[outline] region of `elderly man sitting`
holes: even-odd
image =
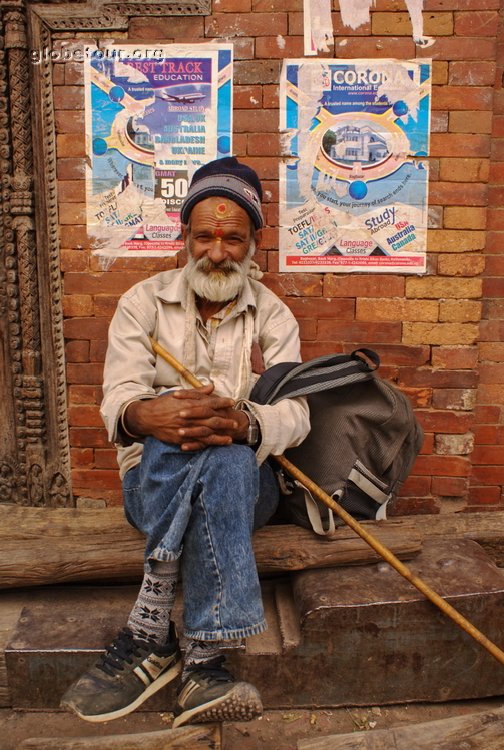
[[[286,399],[273,406],[255,404],[247,398],[262,370],[283,361],[300,361],[298,325],[284,302],[249,274],[264,224],[261,206],[262,188],[255,171],[231,157],[214,161],[196,170],[180,213],[189,260],[184,268],[162,272],[134,286],[121,298],[110,327],[105,369],[102,414],[111,439],[117,446],[126,517],[146,536],[144,580],[126,625],[94,666],[66,691],[61,704],[90,722],[106,721],[129,713],[182,672],[174,727],[190,722],[250,719],[263,711],[259,693],[253,685],[238,681],[223,667],[222,644],[263,632],[266,627],[257,570],[251,542],[253,531],[268,522],[278,503],[278,487],[267,458],[301,442],[309,431],[309,412],[304,398]],[[179,373],[152,351],[151,337],[155,338],[205,384],[201,389],[189,389]],[[188,643],[182,660],[171,615],[179,574],[183,582],[183,632]]]

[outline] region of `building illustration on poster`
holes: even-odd
[[[281,85],[281,120],[286,158],[280,170],[280,269],[284,271],[351,271],[420,273],[425,271],[427,222],[428,166],[426,158],[429,150],[431,76],[431,60],[319,60],[286,60],[283,67]]]
[[[94,51],[86,61],[86,118],[87,162],[86,185],[87,230],[95,253],[105,257],[174,255],[182,246],[179,210],[193,172],[201,165],[213,159],[230,155],[232,144],[232,45],[168,45],[157,48],[111,45]]]

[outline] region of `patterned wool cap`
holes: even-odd
[[[208,163],[199,168],[194,174],[186,197],[183,202],[180,215],[183,224],[187,224],[192,210],[197,203],[211,196],[226,197],[241,206],[249,215],[256,229],[264,227],[264,220],[261,208],[262,192],[261,184],[257,174],[253,169],[244,164],[239,163],[236,157],[225,157]]]

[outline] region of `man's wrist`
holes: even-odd
[[[146,434],[143,430],[141,424],[141,411],[148,399],[135,399],[131,401],[123,408],[120,419],[121,426],[126,436],[135,440],[142,439]]]
[[[246,416],[248,424],[247,424],[241,441],[250,446],[256,446],[260,438],[260,431],[259,424],[255,415],[244,405],[237,409]]]

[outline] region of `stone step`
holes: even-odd
[[[259,687],[267,709],[372,705],[419,701],[430,702],[487,697],[504,694],[504,670],[486,650],[448,618],[386,563],[370,565],[298,572],[282,578],[262,581],[268,630],[227,651],[230,670]],[[31,590],[4,652],[12,704],[14,708],[55,709],[66,687],[91,664],[125,622],[137,592],[137,587],[68,586]],[[427,541],[422,552],[408,567],[500,647],[504,648],[504,571],[496,567],[481,547],[470,540]],[[144,710],[171,710],[175,700],[175,686],[168,686],[144,704]],[[178,600],[174,615],[176,621],[181,622],[181,606]]]

